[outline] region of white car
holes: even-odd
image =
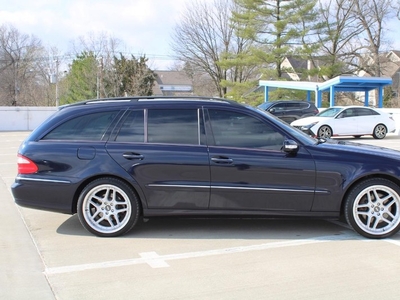
[[[396,127],[393,117],[389,114],[369,107],[353,106],[348,106],[344,107],[340,106],[334,106],[323,111],[316,115],[316,116],[303,118],[292,122],[291,125],[314,137],[329,138],[333,136],[350,136],[359,137],[363,135],[371,135],[377,139],[381,139],[385,137],[388,132],[394,132]]]

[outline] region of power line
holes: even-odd
[[[50,57],[48,56],[24,58],[16,59],[1,59],[0,57],[0,63],[7,63],[12,62],[16,60],[20,62],[28,62],[49,61],[57,61],[55,60],[64,61],[72,60],[76,58],[77,58],[77,56],[72,54],[64,54],[62,55],[52,56]],[[115,55],[121,53],[121,54],[126,55],[132,55],[134,58],[144,56],[149,59],[166,60],[177,60],[175,56],[166,54],[149,54],[143,53],[121,52],[117,52],[113,54]]]

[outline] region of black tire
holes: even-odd
[[[400,187],[391,181],[383,178],[372,178],[361,182],[352,188],[345,200],[345,216],[348,223],[354,230],[363,236],[368,238],[377,239],[385,238],[393,235],[399,231],[400,227]]]
[[[376,125],[373,131],[373,134],[372,134],[375,139],[381,139],[385,138],[387,133],[387,129],[385,125],[383,124],[380,124]]]
[[[331,127],[330,127],[326,125],[322,125],[318,130],[317,135],[318,137],[323,138],[331,138],[331,137],[333,133]]]
[[[138,198],[130,186],[118,179],[106,177],[94,180],[85,187],[81,193],[78,200],[77,209],[79,219],[84,228],[95,235],[103,237],[113,237],[123,235],[132,229],[138,220],[139,214],[139,202]]]

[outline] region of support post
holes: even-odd
[[[364,106],[368,107],[369,105],[369,91],[365,91],[365,95]]]
[[[383,107],[383,88],[380,86],[378,90],[378,107],[381,108]]]
[[[335,87],[332,85],[330,88],[330,107],[335,106]]]
[[[264,86],[264,101],[267,102],[269,101],[269,88],[268,86]]]

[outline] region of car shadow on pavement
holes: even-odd
[[[242,239],[246,240],[267,239],[320,239],[335,240],[358,239],[363,238],[348,228],[346,224],[339,221],[332,222],[328,220],[314,219],[293,219],[279,218],[275,219],[265,218],[152,218],[147,221],[140,219],[133,229],[123,236],[117,238],[152,239]],[[58,227],[57,233],[64,235],[91,236],[91,233],[87,232],[79,222],[77,215],[73,215]]]

